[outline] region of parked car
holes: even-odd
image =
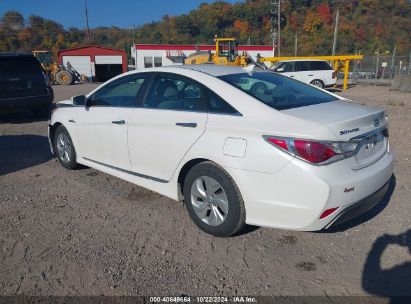
[[[251,71],[238,67],[210,65],[191,65],[154,68],[126,73],[103,84],[86,96],[77,96],[57,104],[53,110],[49,126],[49,136],[52,152],[64,168],[74,169],[80,164],[94,168],[157,192],[176,200],[183,200],[192,219],[203,231],[217,236],[230,236],[240,231],[244,224],[300,230],[318,230],[330,227],[360,214],[374,206],[386,194],[393,169],[393,157],[388,144],[388,121],[383,109],[368,107],[270,71]],[[242,86],[246,81],[263,84],[269,89],[252,91],[250,87]]]
[[[275,64],[271,69],[273,71],[306,83],[308,83],[320,88],[325,88],[330,87],[336,84],[336,74],[333,69],[327,61],[319,60],[288,60],[286,61],[280,61]]]
[[[45,115],[48,111],[54,97],[54,94],[49,82],[36,58],[31,54],[9,53],[0,53],[0,113],[11,112],[26,109],[30,109],[38,115]]]

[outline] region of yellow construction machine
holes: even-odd
[[[210,51],[198,51],[192,54],[185,59],[185,64],[214,64],[223,65],[242,66],[246,66],[250,62],[250,58],[247,57],[245,53],[239,54],[238,49],[238,41],[234,38],[215,38],[215,52],[213,53]]]
[[[37,59],[40,63],[44,71],[48,76],[52,84],[56,83],[62,85],[70,85],[77,81],[80,81],[81,77],[79,73],[70,65],[66,66],[57,64],[53,59],[53,54],[49,51],[40,51],[34,50],[36,51],[32,51],[33,54]]]

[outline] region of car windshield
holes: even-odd
[[[236,87],[267,105],[277,110],[283,110],[331,102],[339,99],[312,86],[272,72],[263,71],[261,72],[231,74],[220,76],[218,78]]]

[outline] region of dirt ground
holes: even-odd
[[[390,193],[376,208],[356,221],[337,230],[313,233],[250,227],[241,235],[230,238],[215,238],[200,231],[191,221],[183,205],[157,194],[92,169],[66,171],[50,156],[47,138],[47,121],[37,119],[29,112],[0,117],[0,295],[232,295],[236,294],[251,295],[411,295],[411,122],[411,94],[390,92],[386,87],[358,86],[341,95],[369,104],[385,107],[390,119],[391,148],[396,155],[395,174]],[[54,86],[56,101],[90,91],[96,85],[81,84],[67,87]]]

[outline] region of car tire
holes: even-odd
[[[324,87],[325,86],[323,81],[318,79],[316,79],[312,81],[311,80],[310,84],[316,87],[323,89]]]
[[[260,96],[266,93],[267,89],[268,89],[266,85],[267,84],[265,84],[261,82],[257,82],[253,84],[250,89],[250,93],[254,96]]]
[[[61,125],[57,127],[54,135],[53,144],[53,150],[60,164],[67,169],[72,170],[77,169],[79,166],[76,160],[76,152],[71,138],[68,132],[64,126]]]
[[[236,184],[232,178],[223,168],[212,162],[203,162],[193,167],[185,177],[183,190],[185,205],[190,216],[196,225],[205,232],[212,235],[220,237],[229,237],[239,232],[245,225],[246,214],[242,196]]]

